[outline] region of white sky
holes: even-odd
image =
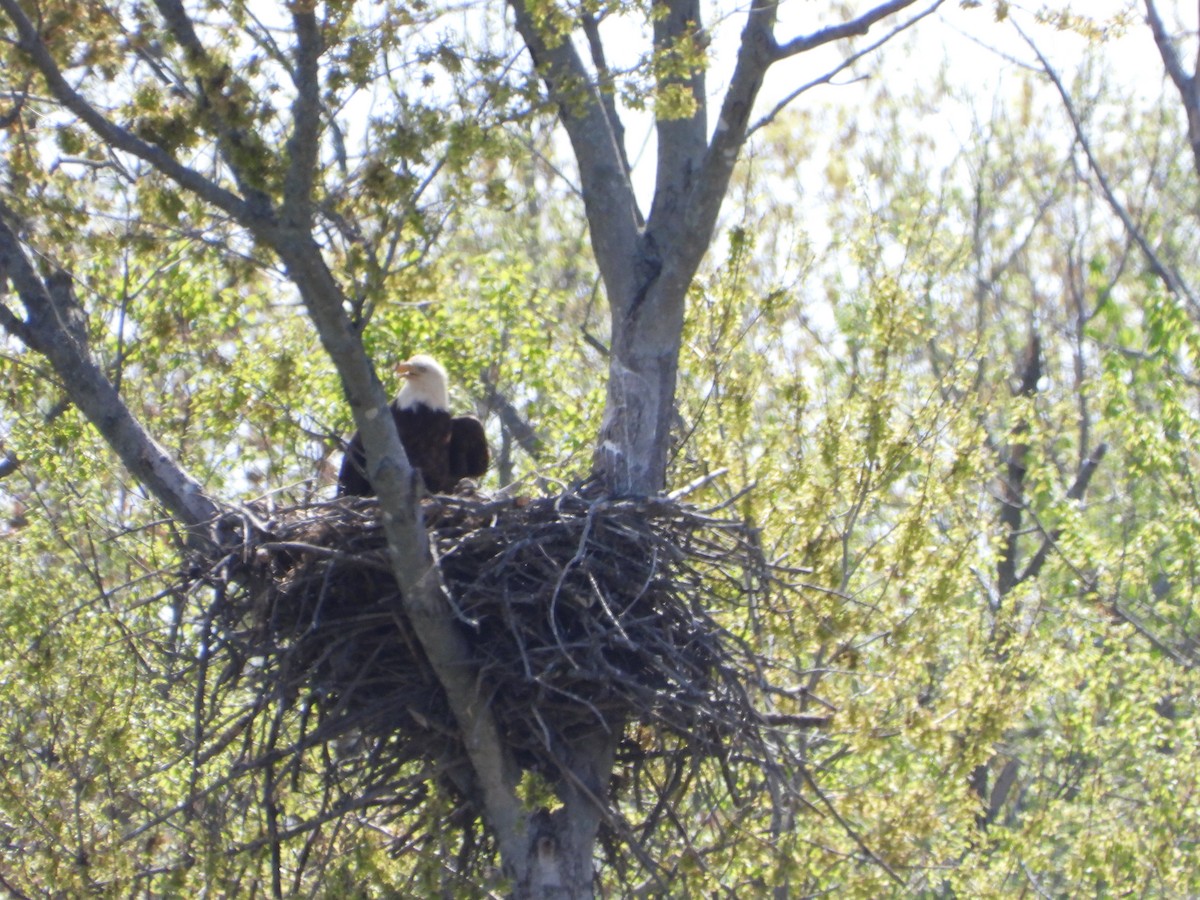
[[[1150,97],[1162,91],[1163,67],[1144,17],[1144,8],[1131,0],[1092,0],[1088,2],[1034,2],[1025,7],[1012,3],[1009,21],[996,22],[992,0],[975,9],[963,9],[958,0],[947,0],[939,10],[859,64],[861,69],[876,70],[875,78],[887,77],[901,96],[946,63],[954,77],[978,85],[983,102],[992,104],[1005,76],[1021,62],[1036,66],[1036,59],[1013,26],[1017,22],[1068,81],[1090,52],[1112,62],[1106,74],[1121,91],[1136,87]],[[744,19],[744,6],[717,1],[705,11],[713,41],[712,66],[706,77],[713,119],[729,80]],[[832,69],[841,60],[845,45],[833,44],[774,65],[768,72],[757,104],[755,120],[791,91]],[[1036,23],[1034,13],[1043,6],[1077,11],[1096,20],[1106,20],[1123,10],[1133,10],[1132,22],[1123,36],[1112,32],[1102,43],[1095,43],[1075,33]],[[635,165],[635,183],[645,210],[653,189],[654,136],[650,114],[625,113],[628,148]],[[830,5],[801,0],[783,0],[776,35],[781,42],[845,19],[831,14]],[[845,72],[831,85],[819,86],[793,103],[799,109],[807,102],[844,105],[862,111],[874,84],[856,83]],[[1160,13],[1169,26],[1190,30],[1181,51],[1186,66],[1194,59],[1195,5],[1189,5],[1190,19],[1181,19],[1173,0],[1159,0]],[[645,39],[631,32],[621,35],[619,23],[611,23],[608,46],[628,49],[624,58],[610,51],[611,65],[631,64],[645,48]],[[915,13],[910,7],[903,15],[876,25],[858,46],[866,46]],[[947,141],[960,148],[964,123],[939,122],[930,127],[947,129]],[[848,4],[857,15],[877,5],[874,1]]]

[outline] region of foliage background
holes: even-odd
[[[1008,62],[990,94],[955,65],[915,65],[929,42],[889,46],[864,83],[811,94],[757,132],[724,211],[725,226],[692,293],[680,379],[679,440],[669,483],[715,475],[695,502],[729,505],[759,528],[767,554],[792,576],[769,609],[730,607],[727,624],[834,712],[830,726],[810,737],[808,803],[772,820],[761,815],[751,783],[689,796],[676,832],[648,850],[669,874],[672,895],[887,895],[1186,896],[1200,893],[1197,684],[1197,309],[1164,291],[1096,191],[1052,89],[1036,71]],[[230,777],[252,736],[232,734],[220,753],[201,759],[193,733],[198,642],[170,585],[179,538],[78,415],[38,359],[7,339],[0,354],[0,438],[22,463],[0,486],[0,885],[19,896],[249,894],[267,892],[272,872],[256,785]],[[378,103],[427,132],[392,148],[388,173],[348,156],[342,212],[362,226],[395,233],[409,264],[384,268],[334,233],[328,247],[372,314],[367,340],[381,372],[419,347],[444,359],[455,378],[454,404],[485,416],[499,462],[486,487],[518,480],[531,492],[585,472],[603,403],[604,322],[581,214],[555,133],[519,117],[520,84],[488,80],[488,47],[466,51],[433,39],[444,19],[412,40],[437,82],[428,107],[386,90]],[[89,312],[90,341],[133,406],[213,493],[285,500],[330,494],[337,436],[350,430],[348,411],[313,333],[269,266],[218,222],[202,221],[165,185],[127,178],[103,151],[47,109],[31,131],[10,127],[1,140],[5,197],[74,273]],[[1179,152],[1187,122],[1158,82],[1116,83],[1106,63],[1124,26],[1116,19],[1058,23],[1085,53],[1072,81],[1098,154],[1151,242],[1194,284],[1196,176]],[[431,823],[349,814],[287,848],[288,893],[330,896],[466,892]],[[388,176],[418,181],[436,169],[438,178],[417,209],[387,211]],[[498,393],[538,430],[540,453],[523,449],[499,412]],[[1003,511],[1014,444],[1026,446],[1016,530]],[[300,814],[319,792],[316,773],[299,772],[280,806]],[[161,96],[126,98],[146,129],[171,126]],[[1033,391],[1017,390],[1032,335],[1040,339],[1042,368]],[[1067,492],[1101,442],[1108,448],[1080,501]],[[349,58],[345,95],[365,89],[366,77]],[[1014,546],[1019,581],[1002,585],[1001,567]],[[133,82],[114,69],[115,97]]]

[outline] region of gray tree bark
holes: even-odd
[[[694,99],[692,114],[678,118],[660,117],[656,124],[658,143],[655,189],[649,216],[644,218],[635,199],[620,120],[596,22],[586,18],[581,23],[592,56],[590,69],[569,39],[545,36],[525,0],[510,0],[516,27],[559,110],[559,118],[569,138],[578,165],[590,236],[610,307],[611,347],[605,411],[594,457],[594,467],[616,494],[651,495],[665,488],[687,291],[711,242],[720,208],[750,126],[750,117],[767,69],[774,63],[830,42],[867,33],[872,25],[914,4],[917,0],[901,0],[880,4],[854,19],[781,44],[774,34],[778,4],[769,0],[753,0],[747,13],[734,73],[710,131],[703,69],[660,78],[659,88],[684,88]],[[653,40],[656,55],[689,42],[705,43],[699,0],[666,0],[656,5]],[[941,5],[934,0],[922,16]]]
[[[1147,20],[1160,54],[1165,70],[1178,90],[1188,120],[1188,137],[1193,153],[1193,169],[1200,175],[1200,79],[1197,74],[1200,69],[1200,46],[1198,46],[1196,61],[1191,74],[1184,69],[1175,43],[1162,20],[1154,0],[1145,0]]]

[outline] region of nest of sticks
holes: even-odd
[[[667,498],[611,499],[582,486],[555,496],[520,500],[470,496],[435,496],[422,503],[443,589],[469,648],[502,736],[520,767],[555,779],[557,747],[597,730],[625,736],[619,747],[623,783],[636,783],[638,766],[671,753],[677,770],[709,757],[748,759],[772,726],[751,701],[763,665],[733,632],[750,606],[764,598],[769,576],[751,530],[738,521]],[[445,697],[408,621],[390,567],[377,504],[373,499],[344,499],[248,515],[232,550],[193,566],[185,585],[193,597],[202,586],[211,599],[204,613],[209,655],[226,663],[207,678],[212,691],[240,690],[255,703],[292,710],[301,723],[289,749],[323,747],[326,761],[359,747],[359,774],[378,784],[419,760],[470,808],[466,755]],[[259,747],[261,759],[278,760],[286,755],[281,745]]]

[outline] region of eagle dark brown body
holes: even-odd
[[[462,478],[479,478],[486,473],[490,457],[482,422],[471,416],[452,417],[446,408],[437,408],[446,394],[444,370],[428,357],[415,357],[398,370],[409,382],[390,408],[403,447],[412,466],[419,471],[428,490],[433,493],[451,493]],[[375,493],[366,474],[365,453],[360,433],[355,432],[348,444],[338,478],[338,495],[371,496]]]

